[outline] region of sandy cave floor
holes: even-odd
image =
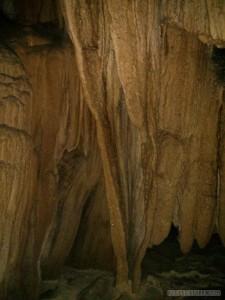
[[[217,235],[213,235],[211,241],[204,250],[199,249],[195,242],[190,253],[185,255],[181,253],[176,237],[176,232],[172,230],[168,238],[160,245],[148,250],[142,264],[142,285],[139,293],[135,296],[126,293],[122,293],[113,287],[114,283],[114,277],[112,273],[95,270],[76,270],[71,268],[65,267],[62,271],[60,279],[55,281],[47,281],[42,283],[42,293],[40,299],[43,300],[51,299],[56,300],[116,300],[124,300],[135,299],[140,300],[157,299],[221,299],[225,300],[225,249],[222,245]],[[167,296],[167,290],[221,290],[222,295],[215,297],[171,297]]]

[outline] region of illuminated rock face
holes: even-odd
[[[78,268],[98,268],[114,271],[117,277],[117,286],[128,290],[128,278],[132,280],[133,291],[138,290],[141,273],[140,266],[147,247],[160,244],[168,235],[172,223],[178,227],[180,245],[183,252],[190,251],[194,238],[202,248],[207,244],[213,231],[217,231],[225,246],[224,129],[223,85],[216,83],[211,60],[213,44],[222,48],[225,44],[224,18],[225,8],[218,0],[213,4],[203,1],[188,1],[188,5],[172,1],[143,1],[100,1],[67,0],[60,4],[53,1],[34,1],[32,6],[25,1],[17,1],[9,8],[1,1],[2,9],[8,17],[23,24],[17,27],[7,27],[7,33],[1,33],[2,44],[0,50],[0,177],[1,194],[0,199],[0,299],[38,299],[40,280],[58,277],[60,271],[65,262]],[[62,13],[71,42],[66,38],[66,30],[63,26]],[[31,27],[26,26],[39,21],[48,23]]]

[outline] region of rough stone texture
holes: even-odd
[[[168,234],[172,223],[179,229],[179,239],[182,252],[189,252],[195,238],[201,248],[207,244],[213,231],[217,231],[225,246],[224,155],[224,111],[223,86],[217,84],[211,61],[212,45],[223,46],[225,41],[224,4],[220,1],[205,1],[103,0],[88,1],[78,0],[61,1],[64,18],[72,44],[66,39],[65,30],[57,28],[63,25],[61,10],[57,1],[17,1],[13,2],[0,1],[1,11],[11,19],[27,26],[1,22],[0,36],[2,41],[0,51],[0,178],[2,190],[0,198],[0,299],[37,299],[40,279],[56,279],[64,263],[81,268],[102,268],[116,273],[116,286],[127,294],[138,290],[141,276],[141,264],[147,248],[162,243]]]

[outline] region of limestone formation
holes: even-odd
[[[116,287],[126,293],[139,291],[141,276],[141,263],[148,247],[161,244],[168,235],[172,224],[178,228],[181,251],[187,254],[196,238],[200,248],[205,247],[213,232],[217,232],[225,247],[225,210],[224,91],[225,6],[223,1],[216,1],[98,0],[55,0],[10,1],[10,5],[2,0],[0,4],[2,15],[0,25],[0,180],[1,191],[0,202],[0,300],[38,299],[41,280],[57,280],[63,265],[85,269],[93,268],[111,271],[116,275]]]

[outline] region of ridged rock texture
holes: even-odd
[[[1,21],[0,71],[0,300],[37,300],[41,280],[57,278],[65,264],[82,269],[94,268],[112,271],[116,274],[116,285],[121,289],[134,292],[139,289],[141,276],[141,264],[147,248],[161,243],[168,236],[172,223],[178,228],[180,247],[184,253],[190,251],[195,238],[202,249],[208,242],[213,232],[217,232],[225,247],[225,144],[224,71],[216,72],[221,59],[224,67],[225,29],[225,3],[219,0],[212,1],[104,0],[18,1],[1,1],[1,11],[11,20],[9,25]]]

